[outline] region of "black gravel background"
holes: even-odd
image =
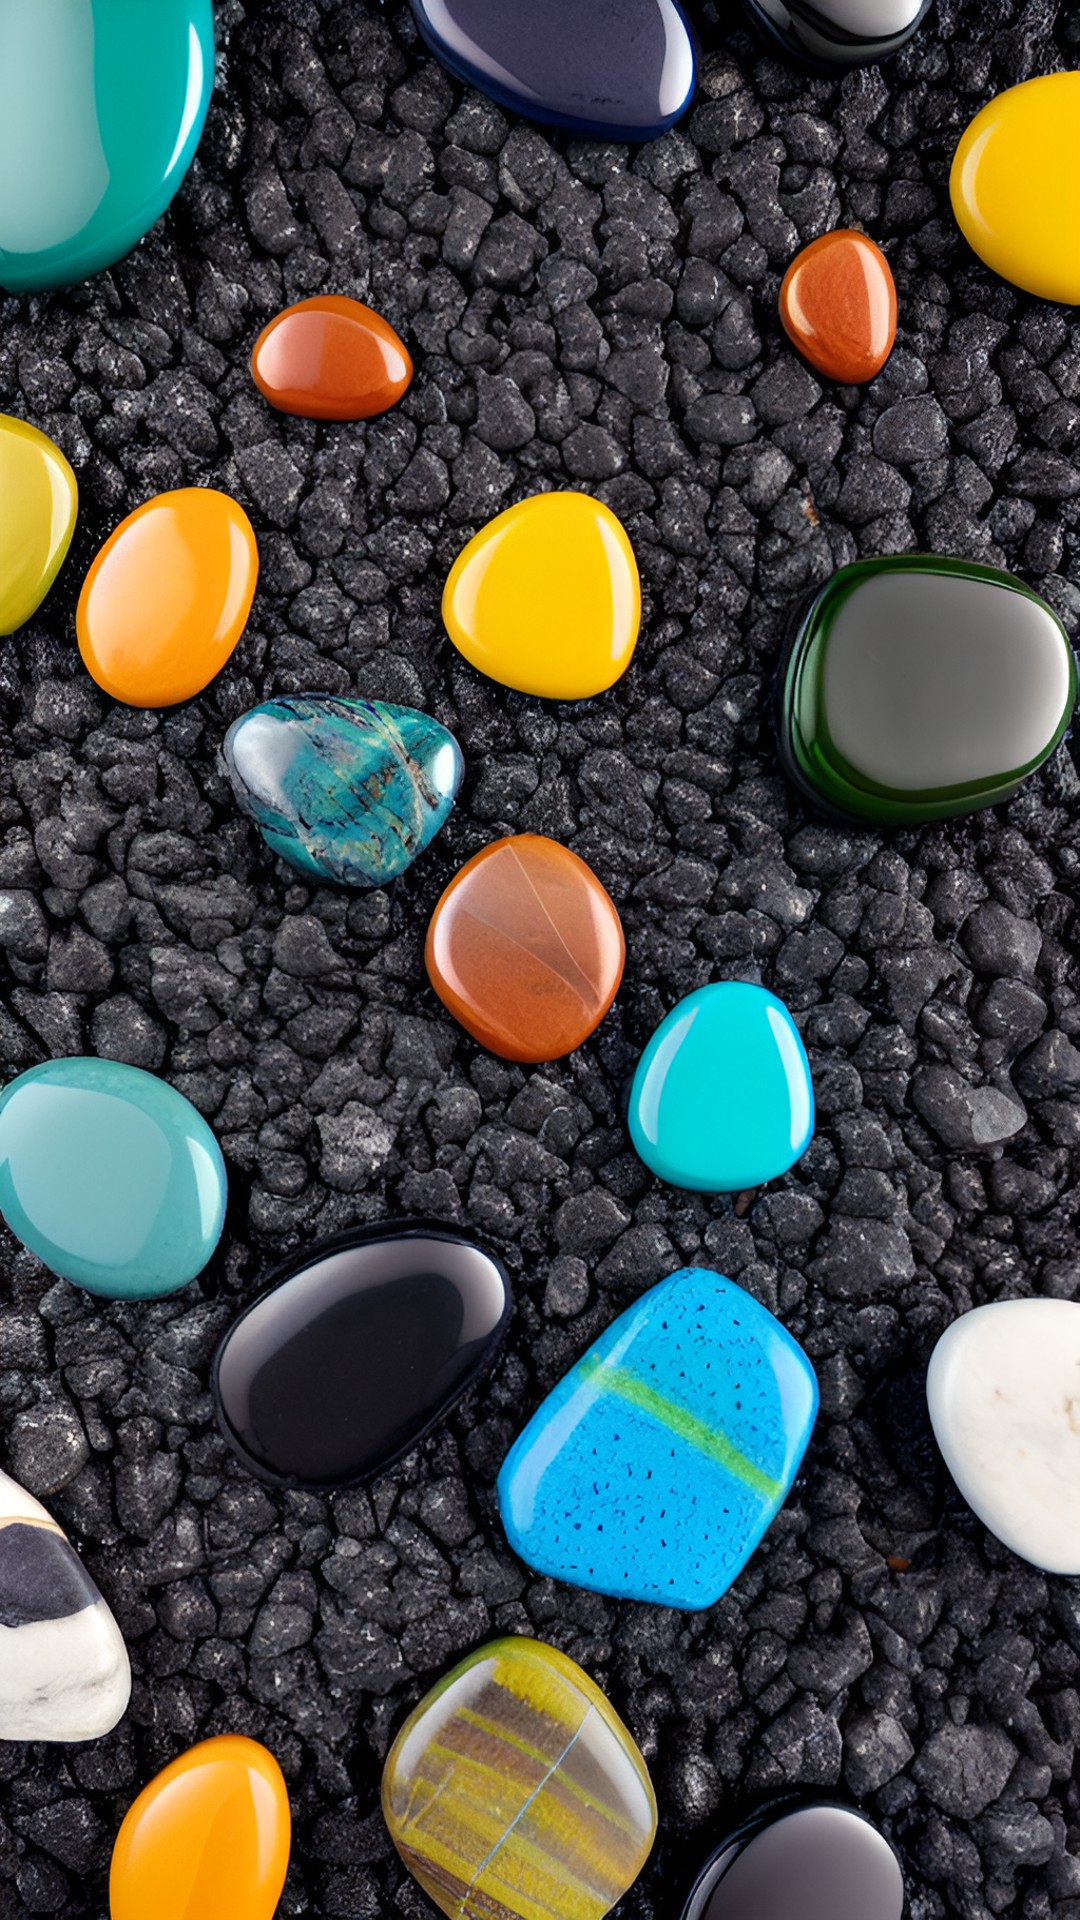
[[[922,1377],[935,1336],[973,1302],[1080,1291],[1074,1160],[1080,1143],[1077,772],[1067,751],[997,814],[898,836],[846,832],[809,816],[780,777],[766,710],[786,607],[841,561],[922,547],[1011,566],[1080,625],[1080,331],[1069,312],[1018,296],[973,260],[948,214],[947,169],[961,127],[996,89],[1080,58],[1080,14],[1051,0],[940,0],[936,20],[892,70],[812,82],[759,55],[730,6],[701,5],[702,87],[685,126],[643,150],[549,138],[458,87],[423,53],[403,3],[221,5],[222,74],[198,163],[166,223],[117,271],[69,294],[6,302],[0,317],[0,405],[53,432],[77,467],[84,498],[74,553],[42,618],[0,649],[0,1052],[5,1076],[45,1057],[91,1050],[165,1073],[213,1122],[230,1163],[230,1216],[220,1255],[199,1283],[162,1306],[111,1307],[51,1278],[4,1234],[0,1343],[0,1460],[69,1526],[128,1635],[136,1677],[131,1713],[112,1737],[85,1748],[0,1747],[0,1914],[102,1917],[114,1829],[137,1789],[189,1742],[231,1728],[265,1740],[284,1764],[297,1820],[284,1915],[427,1914],[395,1859],[376,1808],[381,1759],[404,1712],[451,1662],[495,1632],[536,1632],[575,1656],[608,1689],[647,1753],[661,1801],[661,1843],[625,1913],[677,1917],[683,1883],[736,1817],[779,1788],[854,1797],[887,1829],[905,1861],[912,1916],[1080,1917],[1080,1583],[1042,1577],[988,1538],[949,1485],[927,1427]],[[824,1410],[796,1493],[736,1588],[704,1616],[612,1603],[529,1576],[500,1537],[492,1481],[522,1417],[617,1310],[682,1262],[717,1266],[781,1314],[818,1367]],[[352,1222],[414,1212],[467,1224],[506,1256],[518,1301],[506,1357],[439,1435],[367,1492],[277,1497],[242,1475],[216,1435],[207,1383],[215,1343],[274,1260]],[[228,721],[270,692],[353,691],[425,706],[458,731],[470,766],[464,797],[443,838],[392,891],[351,897],[291,880],[233,808],[216,757]],[[573,1060],[526,1072],[486,1056],[453,1027],[423,979],[421,938],[437,894],[465,856],[512,829],[554,834],[592,862],[624,914],[630,963],[614,1013]],[[464,667],[441,634],[438,593],[459,546],[490,514],[541,485],[593,488],[626,520],[643,568],[648,614],[633,670],[611,694],[577,707],[508,696]],[[811,1152],[787,1180],[732,1204],[663,1189],[630,1153],[621,1110],[635,1056],[659,1017],[687,990],[722,977],[761,978],[795,1009],[810,1049],[821,1119]],[[257,525],[264,567],[250,631],[223,677],[189,708],[153,715],[111,706],[79,667],[72,614],[85,563],[117,519],[154,491],[188,482],[233,490]],[[285,421],[262,405],[245,368],[254,334],[282,304],[324,288],[367,298],[402,328],[419,366],[404,406],[366,428]],[[840,222],[862,224],[885,244],[901,291],[901,341],[868,392],[823,388],[786,348],[774,314],[780,275],[799,244]]]

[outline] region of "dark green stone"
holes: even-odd
[[[964,561],[915,554],[857,563],[839,570],[795,621],[780,673],[778,727],[781,756],[787,773],[809,798],[833,815],[886,825],[904,825],[964,814],[1004,801],[1056,749],[1069,723],[1077,696],[1076,664],[1066,633],[1053,610],[1012,574]]]

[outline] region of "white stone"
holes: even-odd
[[[127,1651],[115,1619],[60,1528],[38,1501],[8,1476],[0,1472],[0,1740],[84,1741],[98,1738],[112,1729],[125,1712],[130,1695],[131,1677]]]
[[[926,1382],[930,1416],[939,1447],[958,1488],[982,1522],[1013,1552],[1047,1572],[1080,1576],[1080,1304],[1047,1298],[987,1304],[962,1316],[946,1330],[933,1352]]]

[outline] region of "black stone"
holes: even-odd
[[[438,1226],[387,1224],[356,1230],[319,1244],[303,1261],[279,1273],[270,1289],[246,1311],[224,1338],[214,1369],[215,1398],[222,1431],[239,1458],[257,1476],[280,1485],[326,1488],[366,1482],[411,1449],[445,1415],[490,1362],[507,1324],[510,1302],[507,1278],[499,1261],[470,1241]]]
[[[52,1528],[16,1521],[0,1527],[0,1626],[11,1628],[70,1617],[96,1604],[101,1597],[66,1538]]]
[[[877,35],[848,31],[836,22],[829,0],[772,0],[743,0],[748,13],[766,42],[785,56],[814,71],[827,72],[881,63],[899,53],[916,35],[933,1],[924,0],[915,17],[899,31]]]
[[[865,1817],[843,1806],[821,1803],[801,1806],[757,1820],[724,1841],[701,1873],[684,1908],[682,1920],[900,1920],[904,1903],[904,1885],[899,1863],[889,1843]]]

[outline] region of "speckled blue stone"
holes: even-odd
[[[720,982],[702,988],[681,1000],[652,1035],[636,1070],[630,1096],[629,1125],[635,1150],[654,1174],[675,1187],[707,1192],[739,1192],[766,1183],[788,1170],[804,1154],[814,1131],[814,1101],[810,1070],[802,1040],[784,1003],[765,989],[752,983]]]
[[[544,1401],[507,1456],[497,1482],[500,1511],[509,1542],[524,1561],[540,1573],[613,1596],[696,1610],[714,1604],[736,1578],[786,1499],[808,1443],[819,1402],[815,1374],[804,1352],[771,1313],[730,1280],[712,1271],[686,1268],[651,1289],[609,1328]]]
[[[259,828],[270,849],[307,877],[355,887],[380,887],[403,873],[443,826],[451,810],[463,776],[463,758],[454,737],[430,716],[405,707],[330,696],[278,698],[246,713],[228,730],[223,757],[238,804]]]

